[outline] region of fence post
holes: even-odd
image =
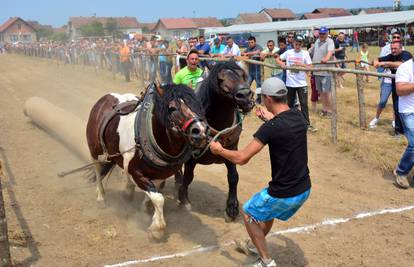
[[[2,163],[0,160],[0,266],[3,267],[8,267],[12,266],[11,263],[10,249],[9,246],[8,233],[6,217],[5,213],[4,200],[2,190],[2,180],[4,177],[2,169]]]
[[[359,115],[359,124],[360,128],[365,129],[367,128],[366,117],[365,106],[365,102],[363,86],[363,76],[356,73],[357,96],[358,95]],[[358,65],[356,61],[355,65],[355,69],[358,69]]]
[[[332,75],[332,86],[331,90],[332,104],[332,108],[331,127],[331,133],[332,143],[336,144],[337,142],[337,101],[336,86],[337,88],[336,79],[337,73],[333,72]]]

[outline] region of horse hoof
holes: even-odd
[[[177,200],[177,202],[176,202],[179,207],[184,207],[186,210],[191,211],[192,207],[192,206],[190,202]]]
[[[165,231],[163,230],[157,229],[159,230],[148,229],[148,238],[151,240],[155,241],[159,241],[164,238]]]
[[[233,217],[228,215],[226,211],[224,213],[224,218],[226,223],[234,222],[236,220],[237,216],[237,215]]]

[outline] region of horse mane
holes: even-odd
[[[161,123],[165,127],[169,127],[169,116],[170,118],[169,109],[169,103],[172,101],[177,101],[180,99],[182,99],[186,105],[190,108],[190,110],[197,114],[197,117],[204,118],[204,111],[202,107],[201,103],[197,98],[194,90],[185,85],[168,84],[161,86],[163,92],[162,96],[157,92],[155,93],[154,114],[158,114],[157,115]]]
[[[218,75],[223,69],[228,69],[234,71],[242,69],[233,61],[229,61],[227,62],[219,62],[213,66],[208,75],[206,79],[204,79],[199,88],[197,92],[197,96],[198,96],[203,106],[206,113],[213,108],[212,104],[216,102],[214,98],[220,97],[217,92],[220,90],[220,86],[219,82]]]

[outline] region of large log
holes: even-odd
[[[82,160],[85,162],[90,162],[91,158],[86,139],[86,122],[74,115],[52,104],[44,99],[37,97],[29,98],[24,105],[24,114],[32,119],[32,121],[49,134],[56,138],[66,145],[71,150]]]

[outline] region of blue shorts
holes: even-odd
[[[273,197],[268,194],[268,188],[264,188],[263,190],[257,193],[244,204],[243,207],[244,212],[255,220],[258,221],[268,221],[276,218],[280,220],[286,221],[295,214],[308,198],[310,193],[310,189],[296,196],[287,198],[277,198]]]

